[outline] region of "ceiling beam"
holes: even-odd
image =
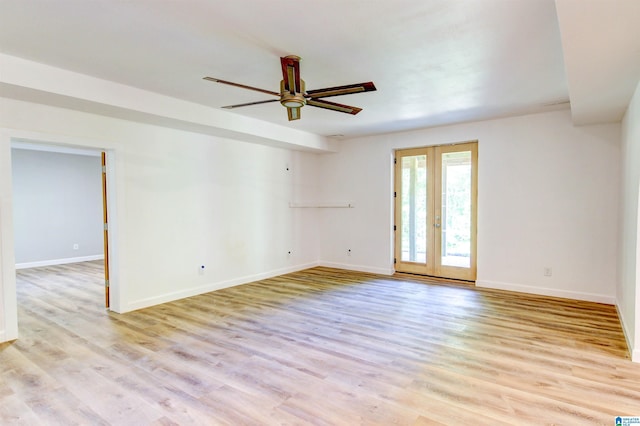
[[[335,152],[335,142],[325,137],[272,123],[243,116],[215,108],[174,98],[109,81],[96,78],[0,53],[0,96],[31,102],[77,110],[90,113],[190,131],[247,142],[296,150],[319,152]]]

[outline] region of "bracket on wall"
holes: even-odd
[[[298,203],[290,202],[289,205],[290,208],[354,208],[355,206],[351,203],[338,202],[326,203],[317,203],[313,202],[305,203]]]

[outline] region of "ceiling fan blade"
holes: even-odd
[[[221,108],[228,109],[232,109],[240,107],[255,105],[261,104],[274,102],[278,102],[278,99],[271,99],[273,100],[268,100],[252,102],[247,103],[239,104],[224,106]]]
[[[317,99],[308,99],[306,104],[317,107],[331,110],[345,113],[355,115],[359,113],[363,109],[347,105],[330,102],[325,100]]]
[[[300,57],[294,55],[290,55],[285,57],[281,57],[281,64],[283,76],[284,86],[285,90],[289,91],[290,94],[300,93],[303,91],[301,87],[300,72],[299,63]]]
[[[246,89],[252,90],[271,95],[280,96],[278,92],[271,91],[250,86],[232,82],[219,79],[211,77],[203,77],[204,80],[206,80],[219,83],[241,88]]]
[[[301,119],[301,108],[299,107],[295,108],[287,108],[288,118],[289,121]]]
[[[365,83],[361,83],[342,86],[331,87],[322,89],[310,90],[306,92],[305,96],[311,98],[319,98],[343,95],[362,92],[375,91],[377,90],[373,82],[367,82]]]

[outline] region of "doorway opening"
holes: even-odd
[[[14,249],[16,281],[6,280],[4,284],[11,315],[5,315],[5,321],[14,331],[6,334],[10,338],[18,338],[18,302],[16,282],[27,278],[31,279],[38,269],[59,280],[68,292],[82,280],[88,285],[99,286],[90,298],[84,300],[83,308],[120,311],[117,288],[109,277],[113,273],[109,260],[115,248],[110,242],[114,235],[109,235],[106,224],[107,214],[107,204],[113,211],[115,196],[112,190],[114,152],[92,148],[57,144],[26,139],[11,138],[11,189],[13,209],[13,241],[7,241]],[[46,221],[45,227],[19,212],[36,207],[35,198],[44,196],[52,204],[41,209],[41,220]],[[44,178],[61,188],[52,192],[40,190],[40,194],[19,193],[28,187],[32,188]],[[43,248],[42,244],[38,244],[40,252],[32,250],[25,255],[24,246],[38,239],[57,237],[58,241]],[[47,175],[51,170],[38,161],[46,157],[50,167],[56,167],[56,161],[64,160],[59,165],[58,176]],[[26,234],[26,242],[22,239],[24,226],[35,228]],[[64,185],[65,180],[81,184],[79,189],[73,185]],[[16,163],[16,155],[22,155],[24,160],[21,165]],[[90,170],[91,177],[83,175],[82,167]],[[60,294],[54,294],[57,301],[64,300]],[[82,191],[83,184],[85,193],[73,194],[75,190]],[[72,170],[75,163],[80,164],[77,170]],[[53,293],[62,287],[51,287]],[[42,279],[37,286],[44,287]],[[64,229],[65,223],[72,226]],[[22,173],[20,178],[15,173]],[[62,224],[54,227],[54,223]]]
[[[459,144],[398,150],[395,154],[395,181],[394,185],[395,207],[395,271],[475,282],[476,276],[477,191],[477,141]]]

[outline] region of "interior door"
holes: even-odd
[[[474,281],[476,277],[477,177],[477,142],[461,144],[419,148],[395,151],[395,271]]]

